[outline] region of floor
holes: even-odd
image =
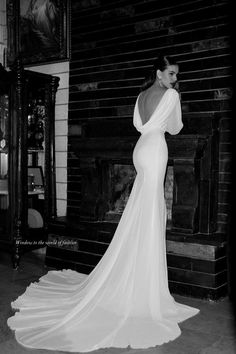
[[[177,301],[196,307],[200,309],[200,313],[196,316],[186,321],[181,324],[182,333],[180,337],[173,341],[158,347],[142,350],[135,350],[130,348],[122,349],[109,348],[107,349],[101,349],[91,353],[102,354],[236,354],[235,322],[232,305],[228,298],[215,302],[196,299],[173,295]],[[11,316],[13,312],[10,306],[10,302],[23,292],[26,287],[30,282],[37,281],[40,276],[46,273],[48,269],[44,265],[44,254],[43,249],[31,252],[23,256],[18,270],[13,270],[11,264],[10,257],[8,254],[0,252],[0,274],[1,278],[0,289],[0,354],[27,354],[31,353],[38,354],[62,354],[67,352],[43,350],[33,350],[25,348],[18,344],[14,337],[14,333],[10,330],[6,324],[7,318]]]

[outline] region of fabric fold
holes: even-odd
[[[74,352],[86,352],[101,348],[112,347],[118,347],[147,348],[165,343],[178,337],[181,333],[178,323],[198,313],[197,309],[177,303],[169,292],[167,271],[165,238],[166,218],[166,209],[164,195],[164,181],[168,156],[164,132],[177,133],[182,126],[179,97],[176,91],[172,89],[168,89],[148,122],[142,125],[136,101],[133,121],[135,126],[141,133],[133,153],[133,160],[137,173],[129,199],[112,240],[105,254],[93,271],[87,276],[71,270],[51,271],[39,279],[38,283],[31,284],[21,296],[12,303],[12,307],[19,310],[15,315],[8,319],[8,324],[15,332],[17,341],[24,346],[29,348],[59,350]]]

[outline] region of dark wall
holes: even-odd
[[[174,55],[180,65],[180,85],[184,124],[191,117],[199,121],[199,131],[203,131],[208,119],[220,119],[220,142],[218,208],[218,231],[226,231],[229,203],[231,171],[230,166],[231,152],[230,129],[230,102],[231,52],[229,10],[230,2],[222,0],[158,0],[153,1],[125,0],[83,0],[71,2],[71,52],[70,75],[68,158],[68,216],[76,216],[80,214],[80,164],[71,142],[72,138],[84,136],[92,137],[125,136],[138,135],[132,125],[133,106],[141,84],[159,50],[169,55]]]

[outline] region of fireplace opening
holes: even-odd
[[[110,182],[109,190],[108,203],[109,209],[105,215],[105,220],[108,221],[118,222],[120,219],[125,207],[129,197],[136,175],[136,171],[133,165],[125,164],[113,163],[115,164],[109,164],[109,184]],[[171,228],[172,211],[173,195],[173,186],[174,182],[173,167],[169,165],[167,168],[164,187],[164,191],[166,203],[167,213],[167,228]]]
[[[110,172],[109,170],[110,180],[110,197],[108,203],[109,209],[105,216],[105,220],[114,221],[119,221],[127,202],[134,182],[136,175],[136,171],[133,165],[125,164],[110,164],[109,166]]]

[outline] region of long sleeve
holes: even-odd
[[[175,97],[176,95],[175,104],[170,114],[169,115],[167,122],[166,131],[172,135],[178,134],[182,128],[183,127],[182,118],[181,104],[180,103],[179,94],[175,91],[176,92]]]

